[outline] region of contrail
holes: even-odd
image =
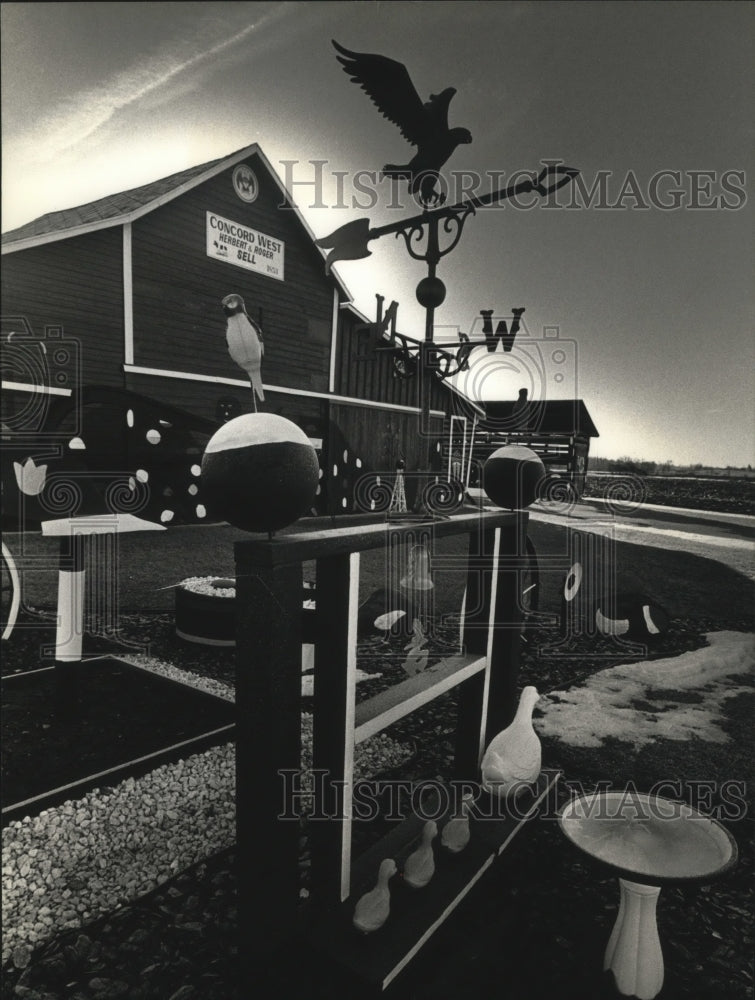
[[[37,164],[46,162],[76,147],[109,122],[116,114],[157,91],[182,73],[196,69],[211,62],[243,42],[252,34],[266,28],[288,13],[288,4],[281,4],[242,29],[236,30],[211,47],[182,58],[177,55],[162,55],[124,72],[104,84],[104,88],[91,89],[78,95],[75,99],[53,109],[45,120],[36,124],[32,134],[26,133],[19,138],[6,140],[5,163]]]

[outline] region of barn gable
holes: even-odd
[[[265,336],[264,382],[274,392],[326,394],[334,389],[329,380],[331,345],[339,301],[350,296],[336,275],[326,276],[313,235],[260,149],[254,144],[235,154],[79,207],[49,214],[3,236],[4,312],[24,316],[35,337],[44,337],[48,327],[60,327],[76,344],[82,367],[73,387],[95,384],[113,385],[162,396],[205,417],[216,417],[217,397],[241,394],[234,404],[245,410],[248,380],[228,355],[221,301],[231,291],[243,295],[250,315],[262,324]],[[215,383],[217,391],[198,393],[196,383]]]
[[[144,368],[229,379],[247,385],[245,374],[230,359],[225,338],[226,319],[219,304],[226,295],[237,292],[244,298],[248,312],[263,328],[265,348],[263,379],[266,386],[327,393],[332,318],[334,307],[334,284],[324,274],[321,255],[297,214],[289,206],[258,153],[253,153],[130,224],[133,315],[133,339],[127,365]],[[259,192],[250,204],[238,195],[234,181],[240,166],[251,170]]]

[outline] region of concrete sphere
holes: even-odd
[[[309,510],[315,498],[319,475],[319,465],[315,450],[305,434],[296,424],[278,415],[262,413],[240,415],[224,424],[208,442],[202,461],[201,488],[210,516],[224,519],[236,527],[252,532],[273,531],[292,523]]]
[[[507,445],[500,448],[488,457],[483,467],[483,487],[488,497],[499,507],[511,509],[520,509],[529,506],[536,498],[539,486],[545,475],[545,467],[538,455],[530,449],[519,445]]]
[[[416,296],[419,303],[425,308],[432,307],[437,307],[442,304],[445,299],[446,293],[446,289],[444,284],[438,277],[427,277],[422,279],[419,283],[416,290]]]

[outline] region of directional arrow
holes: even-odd
[[[498,204],[517,195],[534,192],[544,197],[571,182],[580,173],[577,169],[559,165],[549,165],[529,178],[494,192],[468,199],[451,206],[446,206],[380,227],[370,228],[369,218],[362,218],[345,224],[328,236],[315,241],[317,246],[331,250],[326,259],[326,274],[336,261],[362,259],[372,255],[367,245],[370,241],[391,233],[397,234],[420,228],[426,224],[437,225],[440,220],[464,218],[478,209]]]

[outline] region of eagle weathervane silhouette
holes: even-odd
[[[438,94],[431,94],[429,100],[423,104],[405,66],[397,61],[381,55],[351,52],[332,39],[333,45],[340,54],[337,58],[350,78],[361,87],[384,116],[398,127],[403,137],[418,150],[407,164],[400,166],[389,164],[383,167],[382,174],[386,177],[407,179],[412,196],[417,196],[423,207],[444,205],[445,195],[434,187],[439,171],[460,144],[471,144],[472,136],[468,129],[448,127],[448,109],[456,90],[450,86]]]
[[[449,87],[423,104],[404,65],[382,55],[351,52],[332,39],[338,61],[348,76],[364,90],[385,118],[397,125],[405,139],[418,148],[414,157],[404,166],[385,165],[382,176],[406,179],[421,208],[421,214],[372,227],[368,218],[355,218],[314,242],[317,247],[327,251],[324,268],[328,274],[336,262],[360,260],[372,256],[368,244],[387,235],[402,236],[409,257],[426,265],[427,272],[416,287],[416,299],[425,310],[425,335],[422,341],[392,333],[390,344],[375,348],[393,353],[395,366],[424,373],[433,373],[444,380],[470,368],[470,355],[476,346],[490,346],[489,338],[478,343],[460,332],[458,344],[434,344],[435,311],[445,301],[446,287],[437,274],[438,264],[457,247],[467,220],[481,209],[498,205],[521,194],[536,194],[544,198],[573,181],[581,172],[554,160],[541,160],[541,169],[527,173],[520,172],[507,186],[479,194],[464,191],[460,201],[447,206],[445,195],[434,187],[440,171],[459,144],[473,141],[468,129],[448,127],[448,109],[456,90]],[[426,378],[418,379],[419,433],[432,440],[435,434],[430,419],[430,392],[425,390]],[[515,321],[524,309],[514,310]]]

